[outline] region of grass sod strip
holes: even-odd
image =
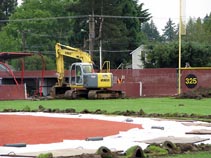
[[[77,113],[85,109],[89,110],[87,111],[105,110],[109,113],[112,113],[118,111],[127,111],[125,110],[139,111],[141,108],[146,114],[155,113],[163,114],[168,113],[181,113],[203,115],[211,115],[211,98],[201,99],[202,100],[190,99],[185,99],[163,98],[139,98],[137,99],[126,99],[104,100],[40,100],[36,101],[28,100],[3,101],[0,101],[0,111],[3,111],[5,109],[14,109],[21,110],[27,107],[31,110],[37,110],[40,105],[47,109],[47,108],[54,109],[69,109],[71,108],[76,110]]]

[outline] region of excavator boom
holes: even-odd
[[[63,56],[65,56],[81,60],[81,62],[86,63],[92,63],[92,60],[90,54],[88,54],[88,53],[81,50],[77,48],[74,48],[69,46],[63,45],[59,43],[57,43],[55,47],[57,48],[55,48],[56,50],[56,57]]]

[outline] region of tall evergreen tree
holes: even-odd
[[[206,31],[211,32],[211,12],[210,14],[205,16],[204,21],[204,27]]]
[[[210,17],[207,15],[204,19],[198,18],[195,20],[191,18],[189,20],[187,24],[187,33],[185,37],[183,38],[187,41],[192,41],[201,43],[205,44],[209,44],[211,40],[211,31],[210,27],[211,27]]]
[[[210,44],[211,42],[211,12],[210,14],[205,16],[204,21],[203,27],[205,32],[205,38],[204,36],[205,40],[205,43]]]
[[[166,24],[165,28],[163,30],[163,35],[162,36],[165,42],[166,41],[167,42],[175,40],[177,36],[177,32],[175,23],[173,23],[173,22],[170,18]]]
[[[152,19],[149,24],[149,22],[144,23],[142,26],[142,30],[146,36],[148,41],[159,41],[160,39],[160,35],[157,29],[157,27],[156,27],[154,22],[153,21]]]
[[[187,25],[186,26],[186,33],[185,40],[193,41],[195,37],[195,35],[194,35],[196,30],[195,29],[195,20],[194,22],[193,18],[190,18],[188,21]]]

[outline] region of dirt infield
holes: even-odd
[[[44,117],[40,116],[12,115],[0,115],[0,146],[7,144],[17,143],[36,144],[46,144],[50,143],[61,142],[66,139],[75,140],[83,140],[89,137],[94,137],[114,135],[119,133],[119,131],[124,131],[128,130],[132,128],[143,128],[138,124],[133,124],[122,122],[107,121],[90,119],[62,118]]]

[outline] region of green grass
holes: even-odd
[[[38,101],[26,100],[4,101],[0,101],[0,112],[4,109],[11,109],[9,108],[20,110],[29,105],[30,109],[38,109],[39,104],[46,108],[57,109],[57,108],[62,109],[73,108],[78,112],[82,111],[82,110],[86,109],[90,111],[94,111],[98,109],[105,110],[108,112],[123,111],[129,110],[138,111],[141,109],[143,109],[145,113],[158,113],[162,114],[167,113],[181,113],[206,115],[210,115],[211,107],[211,99],[203,99],[199,100],[191,99],[184,99],[164,98],[140,98],[136,99],[126,99],[104,100],[40,100]]]
[[[161,158],[210,158],[211,156],[211,152],[210,151],[208,152],[197,152],[185,154],[171,155],[163,157]]]

